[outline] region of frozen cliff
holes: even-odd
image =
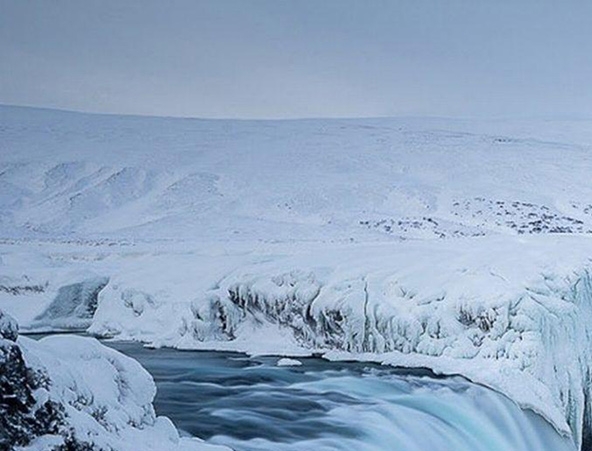
[[[210,278],[210,286],[203,290],[204,280],[194,283],[195,291],[186,283],[172,287],[166,271],[152,265],[128,278],[123,272],[100,291],[98,308],[89,331],[96,334],[149,341],[154,344],[184,348],[216,348],[284,354],[320,352],[331,358],[368,359],[400,366],[426,367],[445,374],[461,374],[476,382],[495,388],[520,404],[544,416],[561,432],[572,436],[580,445],[590,432],[590,390],[592,314],[592,238],[560,237],[551,240],[538,238],[516,239],[498,238],[435,244],[418,243],[337,249],[242,264],[218,278]],[[179,279],[196,279],[195,268],[184,266],[183,259],[168,261]],[[172,293],[174,302],[163,301],[158,292]]]

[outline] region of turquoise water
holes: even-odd
[[[575,451],[571,441],[559,436],[552,427],[532,412],[522,410],[504,396],[460,378],[436,378],[427,371],[403,372],[374,365],[355,363],[335,363],[313,358],[301,359],[302,367],[278,367],[275,357],[249,357],[242,354],[222,352],[183,352],[165,349],[151,350],[134,343],[106,343],[140,361],[153,376],[159,389],[154,405],[158,414],[169,416],[182,431],[204,438],[207,442],[227,445],[238,451],[266,450],[270,451],[379,450],[404,451]]]

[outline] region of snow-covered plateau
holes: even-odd
[[[523,407],[539,413],[583,450],[592,445],[592,232],[592,120],[475,121],[415,118],[281,121],[231,121],[96,115],[0,106],[0,308],[17,318],[23,331],[85,330],[92,334],[185,349],[227,349],[292,356],[320,353],[331,359],[370,360],[403,367],[425,367],[442,374],[458,374],[503,393]],[[58,338],[48,338],[37,344],[20,337],[24,351],[46,356],[45,347],[72,364],[86,352],[96,352],[98,366],[106,357],[93,341],[71,338],[72,354],[64,355]]]

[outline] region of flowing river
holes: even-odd
[[[335,450],[378,451],[576,451],[570,440],[559,436],[551,426],[532,412],[522,410],[507,398],[491,390],[471,383],[460,377],[438,378],[428,372],[418,371],[403,371],[363,363],[334,363],[314,358],[300,358],[301,366],[277,366],[278,357],[249,357],[243,354],[224,352],[185,352],[167,349],[147,349],[136,343],[105,342],[110,346],[138,360],[153,376],[159,389],[154,405],[158,414],[167,416],[183,431],[200,437],[211,443],[224,444],[238,451],[313,451]]]

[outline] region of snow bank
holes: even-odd
[[[49,336],[37,342],[23,337],[17,338],[16,323],[0,311],[0,348],[1,390],[0,449],[43,450],[58,450],[65,446],[69,449],[82,451],[105,450],[206,451],[226,448],[207,445],[194,438],[181,438],[169,419],[155,416],[152,404],[156,391],[152,378],[136,361],[102,345],[96,339],[73,336]]]
[[[202,444],[196,439],[180,437],[170,420],[155,415],[152,403],[156,390],[152,377],[136,361],[102,345],[96,339],[73,336],[49,336],[37,342],[24,338],[19,341],[28,365],[45,373],[50,382],[47,392],[37,394],[39,398],[51,399],[63,406],[67,424],[71,433],[81,441],[91,443],[98,449],[131,450],[205,450],[224,449]],[[38,449],[34,441],[29,448]]]

